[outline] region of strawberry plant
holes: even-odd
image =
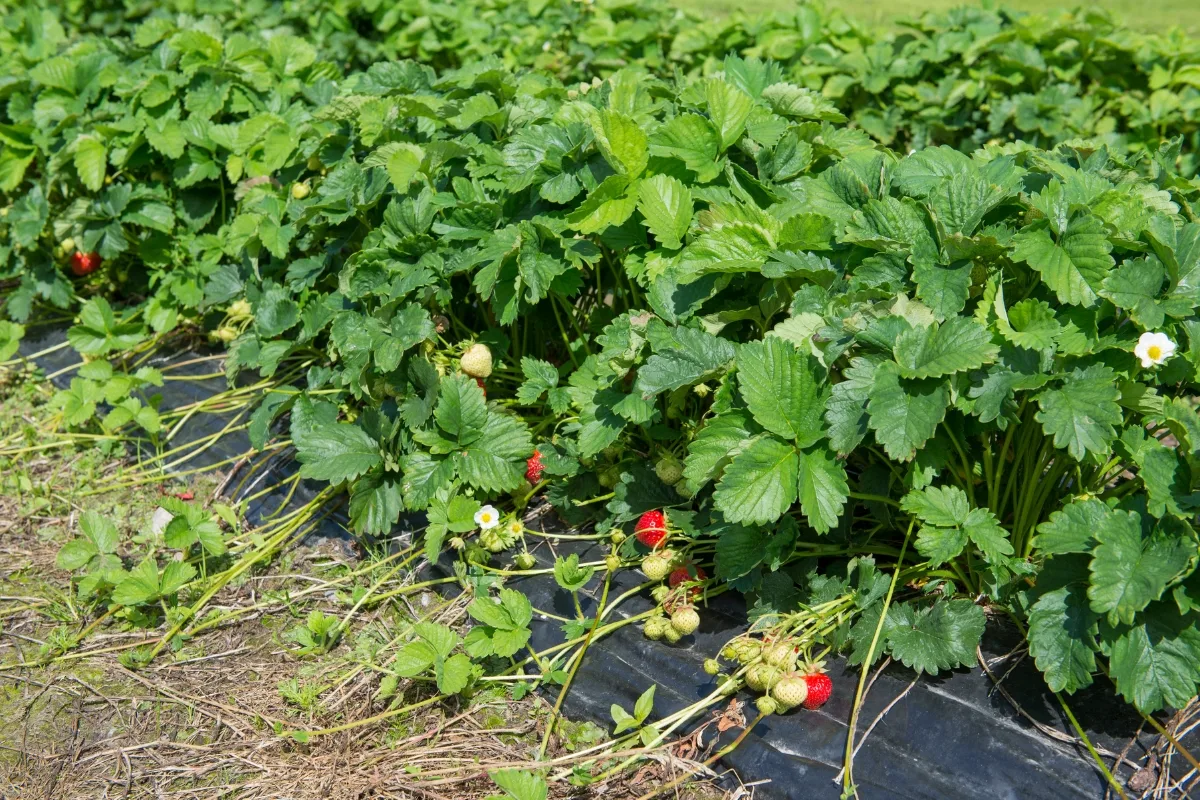
[[[110,37],[68,34],[48,16],[12,26],[0,186],[11,198],[1,225],[6,314],[30,326],[53,309],[79,309],[67,340],[85,361],[52,403],[67,428],[99,419],[108,434],[140,425],[158,445],[187,417],[145,394],[164,377],[133,359],[200,333],[225,350],[226,402],[243,412],[255,448],[294,448],[302,478],[328,484],[319,501],[347,493],[350,527],[361,536],[387,536],[405,512],[429,519],[419,551],[432,563],[451,551],[455,579],[473,593],[469,634],[426,621],[407,634],[389,678],[422,678],[449,696],[535,663],[530,680],[568,683],[593,636],[636,621],[649,638],[675,644],[702,627],[707,597],[730,589],[746,594],[752,627],[705,666],[721,676],[714,698],[748,686],[763,713],[819,708],[835,690],[822,665],[838,653],[866,671],[886,656],[924,675],[974,664],[989,612],[1020,630],[1051,691],[1068,695],[1105,680],[1143,714],[1186,705],[1200,684],[1197,371],[1200,367],[1200,225],[1195,221],[1193,44],[1177,38],[1117,37],[1104,17],[1026,18],[985,10],[923,16],[908,33],[876,35],[809,7],[754,24],[741,17],[698,25],[659,6],[478,1],[476,15],[439,10],[422,29],[398,25],[408,11],[348,5],[376,28],[358,47],[307,4],[269,10],[321,34],[260,36],[237,10],[221,24],[158,14]],[[161,563],[151,552],[127,573],[93,519],[60,562],[118,605],[164,612],[174,637],[210,594],[295,534],[307,518],[298,513],[257,543],[226,542],[216,522],[180,500],[162,539],[183,558]],[[521,574],[548,573],[575,598],[576,618],[563,625],[573,652],[529,653],[533,606],[504,583],[508,558]],[[586,537],[612,545],[601,563],[566,557],[539,571],[523,513],[543,500]],[[655,607],[620,623],[583,615],[578,592],[626,564],[641,564]],[[336,647],[340,626],[321,616],[291,635],[309,653]],[[12,356],[23,327],[4,323],[0,352]],[[654,726],[633,725],[658,740],[696,710]],[[89,274],[70,276],[72,255],[86,255]],[[207,559],[243,559],[212,576]]]

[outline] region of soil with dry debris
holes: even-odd
[[[343,548],[320,545],[292,548],[213,597],[214,625],[143,666],[130,657],[162,632],[106,618],[103,610],[79,603],[69,575],[55,566],[57,551],[74,533],[83,510],[99,510],[120,522],[126,534],[143,528],[164,492],[193,494],[192,502],[208,503],[222,476],[205,474],[187,485],[120,487],[119,476],[131,466],[110,448],[36,450],[0,461],[0,793],[3,800],[94,798],[244,798],[358,800],[365,798],[477,798],[496,794],[489,770],[526,766],[552,776],[551,797],[635,798],[651,795],[699,800],[730,796],[707,783],[677,781],[700,768],[708,754],[691,739],[647,753],[636,766],[600,783],[580,785],[600,767],[588,752],[607,732],[591,724],[560,723],[544,761],[534,762],[551,710],[537,692],[514,700],[510,684],[492,683],[468,700],[435,701],[401,714],[430,695],[428,685],[412,681],[388,688],[374,666],[395,638],[394,631],[418,614],[453,626],[464,622],[466,604],[425,592],[404,593],[357,616],[351,629],[327,652],[306,655],[287,634],[314,610],[341,616],[352,603],[355,589],[385,579],[385,559],[374,553],[352,561]],[[0,391],[0,436],[23,433],[32,446],[39,441],[39,410],[50,390],[25,381]],[[295,736],[296,729],[324,731],[319,736]],[[386,578],[384,590],[406,579],[398,575]]]

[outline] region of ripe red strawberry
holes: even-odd
[[[680,583],[691,582],[697,582],[705,580],[707,576],[703,568],[693,565],[691,566],[684,566],[677,568],[670,573],[668,580],[668,584],[670,588],[676,588]]]
[[[833,686],[830,677],[823,673],[816,673],[805,676],[807,687],[807,696],[803,703],[804,709],[815,710],[824,705],[831,695]]]
[[[75,251],[71,256],[70,260],[71,270],[74,275],[78,277],[82,277],[92,273],[99,269],[102,263],[102,258],[97,252],[84,253],[80,251]]]
[[[485,383],[483,379],[476,377],[475,380],[477,384],[482,391],[485,398],[485,400],[487,396]]]
[[[532,485],[536,485],[542,478],[544,470],[544,466],[541,460],[541,455],[539,451],[535,450],[532,456],[528,458],[525,476],[526,480]]]
[[[653,510],[644,513],[639,519],[635,527],[635,534],[639,541],[648,547],[655,548],[667,538],[666,522],[663,512],[659,510]]]

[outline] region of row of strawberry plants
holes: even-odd
[[[1161,136],[1181,137],[1175,169],[1192,172],[1197,98],[1194,42],[1178,36],[1158,37],[1120,32],[1110,19],[1094,14],[1022,18],[977,9],[923,17],[910,35],[881,37],[809,5],[791,14],[761,19],[734,17],[700,23],[682,12],[657,4],[516,3],[480,0],[466,9],[423,5],[386,11],[349,5],[338,14],[300,2],[213,8],[204,19],[139,7],[84,6],[60,20],[50,9],[8,15],[0,49],[6,54],[0,143],[0,188],[15,205],[13,222],[1,222],[0,276],[22,282],[4,313],[21,322],[36,302],[70,310],[76,303],[70,279],[88,274],[104,259],[122,261],[107,272],[110,295],[154,295],[149,320],[160,332],[203,306],[204,271],[223,256],[211,234],[233,219],[236,197],[256,180],[294,181],[324,172],[339,156],[303,153],[297,145],[336,92],[345,72],[397,54],[478,70],[532,67],[570,84],[630,63],[667,77],[676,69],[725,78],[752,97],[783,80],[808,91],[786,101],[804,118],[850,122],[875,140],[898,150],[945,143],[965,151],[1015,138],[1047,147],[1074,137],[1092,137],[1124,156],[1154,155]],[[459,110],[456,129],[490,140],[508,123],[495,100],[484,95]],[[780,134],[769,107],[754,107],[746,128],[767,141]],[[63,30],[68,21],[85,20],[80,32]],[[363,45],[360,53],[346,51],[346,37]],[[352,36],[352,21],[368,33]],[[419,80],[404,91],[423,93]],[[420,35],[424,49],[405,37]]]
[[[487,57],[501,57],[509,67],[532,67],[553,72],[566,82],[586,81],[624,66],[639,65],[666,77],[676,70],[712,72],[729,51],[776,61],[788,80],[820,92],[850,118],[885,143],[900,148],[946,143],[968,150],[988,140],[1015,136],[1045,146],[1073,137],[1106,137],[1112,144],[1138,151],[1150,147],[1167,131],[1195,133],[1200,83],[1195,42],[1177,32],[1164,35],[1134,33],[1101,11],[1090,10],[1040,16],[969,8],[926,14],[908,22],[900,32],[877,32],[813,3],[785,13],[701,18],[661,2],[576,2],[572,0],[474,0],[468,5],[427,2],[393,5],[348,1],[336,10],[314,2],[258,3],[206,10],[228,31],[273,29],[295,33],[314,43],[331,61],[361,69],[380,59],[413,58],[443,71]],[[178,22],[162,7],[104,14],[107,3],[95,3],[72,19],[93,21],[81,28],[123,33],[131,18],[168,28]]]
[[[811,645],[850,646],[861,661],[889,655],[923,672],[969,663],[982,630],[981,596],[1028,628],[1032,652],[1054,690],[1076,691],[1105,670],[1128,699],[1146,711],[1187,701],[1198,682],[1192,575],[1197,561],[1192,470],[1200,423],[1187,397],[1195,382],[1196,224],[1187,221],[1197,186],[1173,173],[1171,152],[1129,163],[1100,148],[991,147],[969,156],[941,147],[898,158],[858,132],[817,120],[808,90],[775,79],[768,63],[731,58],[725,75],[670,83],[623,71],[581,96],[542,75],[475,66],[439,75],[411,63],[382,64],[344,81],[320,112],[290,130],[297,182],[243,181],[228,222],[214,234],[167,235],[171,248],[207,247],[213,258],[196,262],[200,301],[230,331],[229,374],[301,375],[308,392],[270,391],[256,413],[260,437],[284,411],[305,476],[348,487],[353,524],[360,533],[386,533],[403,509],[429,510],[428,553],[434,555],[448,537],[485,528],[471,561],[512,545],[487,502],[511,493],[517,507],[541,487],[567,520],[608,530],[664,508],[671,537],[618,542],[618,559],[670,545],[670,567],[714,562],[716,577],[747,593],[773,622],[816,575],[782,569],[797,551],[878,557],[907,578],[887,611],[876,579],[858,611]],[[70,341],[91,358],[124,349],[154,329],[154,298],[121,319],[103,301],[91,300]],[[112,224],[77,231],[68,215],[53,224],[101,242]],[[678,591],[661,598],[673,615],[692,600]]]
[[[1076,691],[1104,674],[1141,710],[1183,705],[1197,689],[1195,463],[1200,423],[1189,400],[1200,358],[1194,308],[1200,304],[1194,181],[1177,173],[1179,142],[1134,157],[1086,142],[1046,151],[1021,143],[989,146],[971,155],[937,147],[898,157],[861,131],[836,125],[836,109],[765,61],[730,56],[708,77],[662,79],[624,69],[582,92],[541,71],[512,71],[492,59],[441,72],[410,62],[383,62],[347,76],[299,38],[149,29],[131,44],[84,39],[32,68],[45,90],[8,98],[31,128],[9,125],[28,185],[5,214],[9,261],[24,279],[4,300],[21,317],[37,298],[111,296],[87,300],[69,341],[89,361],[58,401],[67,425],[87,426],[107,403],[106,428],[162,430],[142,391],[163,378],[124,357],[171,332],[205,330],[228,345],[227,373],[259,372],[251,434],[260,447],[287,431],[308,477],[346,488],[356,531],[385,535],[404,509],[428,511],[427,555],[451,545],[463,553],[462,575],[493,576],[488,562],[525,539],[513,514],[540,492],[569,521],[612,538],[612,567],[641,561],[664,614],[647,620],[647,634],[675,641],[694,629],[705,589],[725,584],[748,594],[759,634],[731,643],[725,685],[773,692],[764,710],[793,705],[829,651],[869,665],[886,654],[925,673],[973,662],[987,605],[1028,631],[1031,653],[1054,691]],[[568,587],[592,577],[577,566],[557,577]],[[73,259],[66,240],[103,260]],[[472,640],[484,658],[494,635]],[[68,282],[56,263],[84,274]],[[10,352],[19,329],[4,328]]]

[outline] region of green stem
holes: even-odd
[[[910,523],[893,574],[869,648],[863,661],[863,665],[850,719],[844,758],[843,787],[846,792],[853,791],[853,766],[855,733],[866,682],[882,632],[901,570],[902,564],[915,522],[914,518]]]

